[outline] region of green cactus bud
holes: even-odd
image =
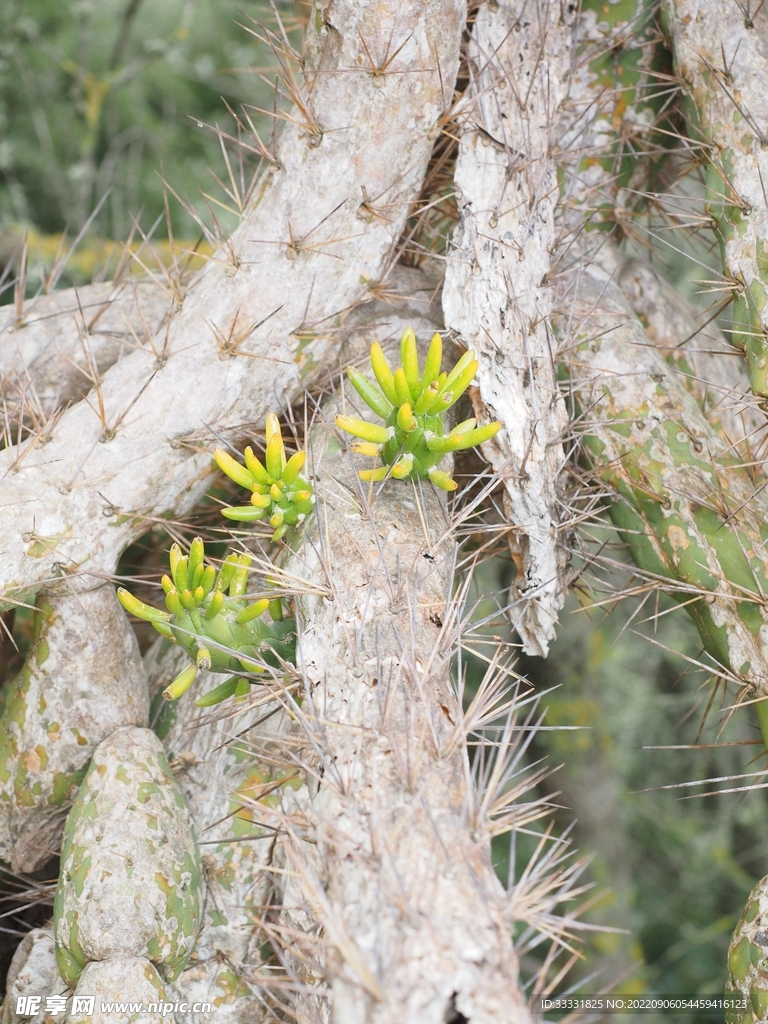
[[[402,370],[412,398],[415,399],[419,396],[421,389],[416,340],[413,328],[407,328],[401,339],[401,356]],[[397,376],[395,379],[397,388]]]
[[[314,493],[311,483],[300,474],[306,460],[306,453],[300,451],[287,459],[278,419],[274,413],[269,413],[266,420],[266,441],[265,466],[256,458],[251,448],[246,448],[244,453],[246,468],[233,460],[219,459],[214,452],[217,463],[229,477],[251,491],[251,506],[236,506],[222,509],[222,514],[229,520],[248,523],[268,519],[273,527],[272,541],[277,541],[313,511]]]
[[[238,677],[234,676],[205,694],[195,701],[195,705],[202,708],[214,706],[234,695],[237,689],[238,681]]]
[[[219,448],[215,448],[213,452],[213,456],[216,463],[223,472],[231,479],[242,486],[251,489],[254,481],[251,472],[246,468],[241,465],[225,451]]]
[[[347,372],[349,378],[355,389],[368,406],[383,418],[387,417],[393,408],[392,404],[383,392],[353,367],[348,367]]]
[[[194,681],[197,676],[199,670],[197,664],[191,664],[180,673],[174,679],[163,691],[163,697],[167,700],[174,700],[181,696],[187,691]]]
[[[378,343],[373,343],[371,350],[371,366],[377,381],[383,392],[393,406],[398,405],[397,393],[395,387],[393,375],[390,369],[381,347]]]
[[[433,335],[426,358],[423,376],[419,377],[418,356],[414,332],[409,327],[401,339],[401,365],[392,372],[378,343],[371,346],[371,366],[381,392],[352,367],[348,371],[350,379],[368,406],[385,420],[385,426],[342,415],[336,417],[336,426],[360,440],[351,445],[352,451],[370,457],[380,457],[384,465],[360,470],[357,475],[364,481],[381,481],[390,476],[396,479],[429,479],[444,491],[456,489],[450,476],[436,468],[445,454],[479,445],[494,436],[502,425],[498,422],[477,427],[474,419],[465,422],[446,435],[443,413],[458,401],[475,375],[478,365],[471,350],[463,354],[450,373],[441,372],[442,342],[439,334]]]
[[[442,359],[442,339],[439,333],[435,333],[431,340],[425,363],[424,372],[421,381],[421,392],[423,396],[424,391],[436,381],[439,376]]]
[[[390,429],[358,419],[341,415],[337,415],[334,420],[339,428],[363,440],[379,444],[384,444],[391,438]]]
[[[201,539],[194,552],[195,572],[204,581],[192,592],[188,590],[179,593],[173,585],[166,595],[167,613],[138,601],[121,587],[118,596],[125,609],[138,614],[180,645],[195,662],[178,675],[162,694],[168,700],[176,699],[190,687],[199,669],[220,672],[264,671],[263,661],[276,668],[294,659],[295,625],[292,619],[283,617],[279,599],[263,598],[254,602],[245,597],[251,556],[232,554],[226,558],[217,576],[214,566],[204,566],[204,549]],[[178,548],[172,555],[177,574],[186,561]],[[270,620],[265,622],[263,615],[270,610]]]

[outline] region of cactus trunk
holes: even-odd
[[[555,242],[554,208],[557,198],[557,176],[550,132],[564,97],[571,57],[571,26],[554,3],[534,3],[532,15],[522,18],[517,2],[480,6],[470,40],[471,84],[456,164],[455,183],[459,191],[461,220],[453,238],[443,294],[446,325],[456,331],[464,344],[477,352],[479,395],[490,419],[502,420],[502,432],[482,446],[484,455],[505,483],[504,509],[511,525],[510,546],[518,571],[510,595],[510,614],[528,652],[546,656],[567,587],[568,546],[561,531],[563,446],[568,417],[556,383],[553,341],[548,320],[552,311],[552,291],[547,283]]]

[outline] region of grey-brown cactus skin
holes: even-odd
[[[146,677],[136,638],[109,585],[86,593],[38,597],[35,619],[35,641],[21,672],[5,691],[5,707],[0,718],[0,857],[15,871],[31,872],[42,866],[58,850],[64,820],[97,744],[122,726],[147,726],[149,705]]]
[[[270,822],[273,828],[280,824],[271,817],[272,803],[279,801],[280,789],[270,791],[270,782],[279,781],[280,771],[261,764],[251,749],[252,735],[242,742],[233,742],[231,721],[201,720],[195,700],[216,684],[216,674],[201,671],[189,690],[175,702],[162,701],[161,717],[156,724],[198,833],[205,841],[202,856],[207,892],[203,925],[192,955],[177,979],[166,987],[171,999],[191,1003],[211,1001],[217,1024],[236,1024],[261,1017],[265,1000],[258,987],[264,976],[261,948],[266,939],[259,925],[263,910],[273,899],[271,867],[274,833],[253,822]],[[162,687],[175,677],[188,659],[184,651],[160,636],[144,657],[153,690]],[[243,707],[238,714],[236,732],[242,732],[277,705]],[[175,1013],[177,1024],[211,1024],[211,1014],[191,1011]],[[270,718],[271,733],[278,737],[285,717],[278,713]],[[305,788],[293,772],[286,788]],[[255,803],[264,789],[268,794],[262,802]]]
[[[725,1009],[725,1024],[766,1024],[768,1020],[768,876],[759,881],[750,894],[739,922],[733,934],[728,953],[728,965],[725,998],[733,1003]]]
[[[42,999],[37,1013],[32,1016],[16,1014],[17,997],[71,996],[71,990],[59,973],[56,958],[52,927],[48,927],[33,929],[25,935],[15,952],[6,979],[6,993],[0,1017],[1,1024],[49,1024],[52,1018],[45,1011],[45,998]]]
[[[133,956],[151,959],[165,979],[176,978],[191,954],[202,922],[204,894],[200,857],[189,812],[166,759],[161,742],[150,730],[129,727],[118,730],[98,746],[65,826],[59,881],[54,906],[54,925],[59,968],[64,979],[73,986],[88,962]]]

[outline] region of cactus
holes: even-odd
[[[152,962],[168,981],[177,977],[191,954],[202,920],[204,890],[199,852],[195,841],[186,804],[170,770],[160,741],[149,729],[121,728],[98,746],[65,826],[60,873],[54,907],[54,929],[57,959],[62,978],[73,987],[86,965],[90,962],[141,956]]]
[[[111,586],[80,594],[38,596],[35,614],[35,639],[21,672],[6,688],[4,712],[0,718],[0,855],[14,870],[29,872],[41,867],[58,847],[63,820],[85,774],[91,755],[97,744],[123,725],[147,725],[149,707],[147,685],[135,635],[121,612]]]
[[[605,254],[600,251],[606,232],[622,231],[631,221],[631,207],[648,184],[651,174],[659,171],[670,133],[654,130],[667,105],[664,81],[671,62],[656,21],[657,5],[653,0],[621,0],[607,5],[599,0],[585,0],[576,29],[580,61],[570,81],[569,108],[560,125],[565,137],[561,149],[561,188],[563,195],[558,217],[573,232],[599,233],[603,237],[580,238],[578,251],[601,263]]]
[[[615,285],[584,276],[575,310],[591,310],[587,339],[577,334],[571,365],[571,381],[582,408],[591,408],[583,445],[597,475],[618,495],[609,510],[637,566],[684,604],[696,624],[706,651],[755,697],[768,697],[768,622],[763,595],[768,591],[768,509],[763,492],[756,493],[749,472],[740,466],[717,431],[707,422],[694,398],[654,347]],[[768,699],[755,704],[764,737],[768,744]]]
[[[267,518],[273,530],[272,540],[276,541],[285,536],[289,529],[301,523],[312,511],[315,499],[312,484],[300,474],[306,460],[306,453],[300,450],[287,460],[278,419],[274,413],[269,413],[266,420],[266,443],[265,466],[255,455],[250,447],[244,449],[245,467],[220,448],[214,449],[214,459],[221,470],[231,479],[252,492],[250,506],[228,507],[222,510],[223,515],[233,521],[252,522]]]
[[[230,742],[231,730],[228,721],[199,721],[194,699],[210,686],[210,676],[202,671],[188,693],[179,701],[163,704],[163,741],[171,765],[183,765],[176,775],[199,836],[205,836],[203,861],[208,893],[203,927],[190,960],[175,982],[168,986],[169,997],[188,1002],[211,1001],[219,1024],[252,1019],[264,1002],[259,983],[268,984],[271,968],[263,965],[270,937],[260,926],[268,905],[280,898],[269,870],[274,857],[273,843],[253,840],[271,835],[280,822],[274,808],[284,788],[273,784],[273,776],[282,774],[273,763],[281,757],[280,740],[289,722],[288,715],[275,714],[278,704],[269,700],[241,708],[236,725],[240,732],[250,729],[269,711],[274,712],[270,718],[270,755],[261,762],[252,749],[257,733],[249,732],[249,742]],[[145,658],[152,685],[157,687],[177,673],[185,652],[160,636]],[[210,1015],[176,1014],[177,1024],[204,1024]],[[306,800],[306,789],[293,771],[286,788]]]
[[[276,667],[294,658],[294,622],[283,617],[282,604],[279,598],[250,601],[245,597],[251,556],[230,554],[217,574],[213,565],[204,565],[204,542],[198,537],[191,543],[189,556],[182,555],[181,548],[175,543],[170,550],[170,575],[163,576],[162,583],[166,598],[167,612],[138,600],[124,588],[117,588],[118,599],[127,611],[152,624],[157,631],[180,645],[194,660],[162,692],[167,700],[177,699],[189,688],[201,669],[217,672],[254,673],[264,672],[264,663]],[[245,677],[236,675],[199,699],[199,706],[211,706],[233,695],[240,696],[248,692],[249,683]],[[268,609],[272,620],[269,624],[261,618]]]
[[[383,465],[358,471],[361,480],[381,481],[390,476],[396,479],[430,480],[435,486],[447,491],[457,489],[456,481],[437,467],[446,454],[473,447],[495,436],[501,426],[499,421],[478,427],[476,418],[468,419],[446,432],[445,413],[452,408],[470,385],[478,366],[472,350],[465,352],[450,372],[441,372],[442,340],[438,332],[432,337],[422,374],[419,365],[415,334],[409,327],[401,337],[401,365],[392,373],[379,343],[371,346],[371,365],[377,384],[373,383],[353,367],[347,369],[349,380],[368,407],[386,422],[384,426],[344,415],[336,415],[336,425],[358,439],[351,447],[354,452],[382,460]]]
[[[33,929],[25,935],[15,952],[6,979],[6,998],[2,1009],[1,1024],[42,1024],[51,1017],[45,1013],[45,1002],[41,994],[68,997],[70,987],[62,980],[57,964],[52,929],[51,925]],[[32,1017],[19,1015],[15,1012],[18,998],[30,996],[40,998],[38,1010]]]
[[[726,1008],[725,1016],[726,1024],[764,1024],[768,1019],[768,876],[759,881],[750,894],[740,919],[734,931],[728,950],[725,998],[734,1001],[732,1006]]]
[[[743,18],[718,5],[705,4],[700,0],[668,0],[666,5],[667,23],[672,37],[678,71],[690,92],[692,122],[697,125],[708,161],[706,177],[706,199],[720,247],[727,284],[732,288],[733,302],[729,315],[733,343],[745,353],[753,394],[768,398],[768,211],[765,200],[768,177],[765,88],[768,66],[765,40],[768,29],[768,12],[759,4],[752,16],[747,8]]]
[[[119,956],[100,961],[92,961],[86,964],[78,980],[74,996],[94,996],[94,1009],[92,1013],[87,1011],[71,1011],[67,1019],[67,1024],[174,1024],[174,1018],[164,1007],[173,1005],[168,999],[166,988],[152,963],[144,957]],[[129,993],[131,1001],[142,1005],[145,1009],[140,1012],[124,1011],[122,1015],[114,1010],[102,1009],[102,1003],[122,1002]],[[153,1005],[159,1008],[152,1010],[146,1008]]]

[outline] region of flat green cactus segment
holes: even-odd
[[[267,520],[273,529],[272,541],[280,540],[293,528],[302,523],[313,510],[315,501],[314,490],[310,481],[301,474],[306,460],[306,452],[300,451],[287,458],[278,418],[273,412],[266,417],[266,446],[265,463],[261,462],[249,446],[244,452],[245,466],[240,463],[222,449],[214,449],[214,459],[221,470],[231,479],[251,492],[251,502],[249,506],[224,508],[221,513],[232,521],[246,522]]]
[[[758,882],[748,899],[741,917],[733,933],[727,957],[727,977],[725,989],[726,997],[733,1000],[735,1005],[727,1009],[726,1020],[741,1023],[745,1015],[750,1016],[754,1024],[768,1024],[768,876]]]
[[[65,825],[59,880],[54,905],[54,926],[59,968],[68,984],[75,984],[86,963],[124,956],[146,957],[154,962],[163,977],[171,980],[179,974],[191,954],[203,919],[204,889],[200,857],[186,804],[167,762],[159,739],[147,729],[123,728],[97,747],[90,767]]]
[[[474,417],[450,429],[446,429],[446,414],[466,391],[475,375],[478,365],[472,350],[465,353],[450,372],[441,372],[442,340],[437,332],[432,338],[422,372],[420,368],[415,333],[408,327],[401,338],[401,363],[393,372],[380,346],[375,342],[371,349],[371,365],[376,384],[352,367],[348,368],[349,381],[368,407],[386,422],[382,425],[344,415],[336,416],[336,426],[358,439],[351,447],[354,452],[371,457],[382,464],[357,472],[361,480],[380,481],[390,477],[403,480],[430,480],[435,486],[447,491],[456,489],[457,484],[448,474],[438,468],[445,455],[479,445],[495,436],[501,426],[499,421],[478,427]]]
[[[152,623],[159,633],[181,646],[193,660],[162,693],[166,699],[172,700],[182,695],[192,684],[199,670],[237,674],[264,671],[265,664],[276,669],[295,660],[295,621],[291,618],[283,618],[280,600],[265,598],[253,601],[246,594],[251,557],[244,555],[230,554],[217,573],[213,565],[205,565],[203,540],[198,537],[192,543],[189,554],[185,556],[177,544],[172,545],[170,552],[171,575],[162,578],[167,610],[162,610],[139,601],[124,588],[118,588],[117,596],[126,611]],[[219,688],[217,699],[208,701],[209,705],[225,699],[231,694]]]

